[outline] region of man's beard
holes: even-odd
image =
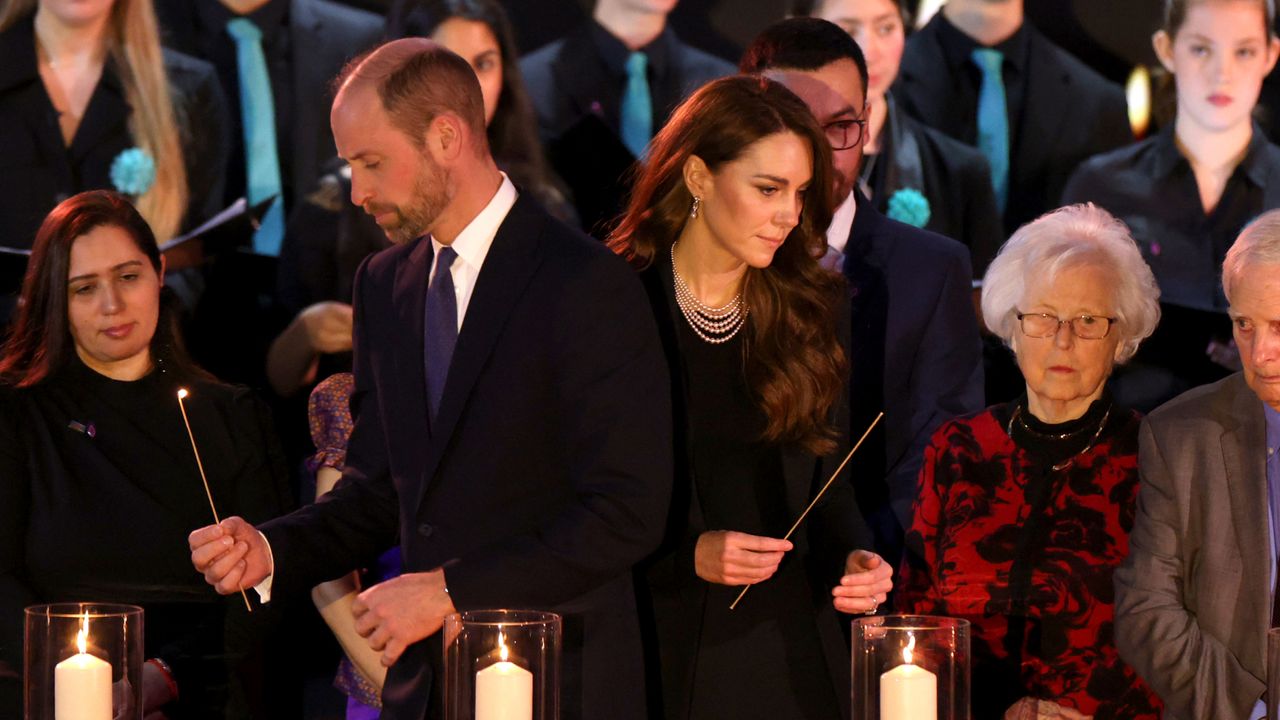
[[[388,239],[397,244],[407,243],[425,234],[451,200],[451,195],[447,173],[424,157],[422,170],[416,175],[411,202],[403,207],[381,208],[374,206],[375,211],[390,209],[396,213],[397,223],[382,228]]]

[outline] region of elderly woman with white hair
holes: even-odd
[[[1105,384],[1115,365],[1130,358],[1159,321],[1158,290],[1153,276],[1124,224],[1092,205],[1075,205],[1052,212],[1019,229],[988,266],[981,305],[990,328],[1012,349],[1025,380],[1025,396],[942,425],[926,451],[897,599],[899,612],[960,617],[972,622],[972,691],[974,720],[1030,718],[1159,718],[1159,701],[1118,655],[1111,636],[1114,613],[1112,573],[1127,554],[1138,489],[1138,412],[1115,406]]]

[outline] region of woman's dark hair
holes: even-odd
[[[388,37],[393,38],[430,36],[446,20],[457,18],[485,24],[496,39],[502,64],[503,80],[499,101],[487,130],[491,152],[497,162],[517,184],[530,189],[537,194],[554,189],[536,130],[536,116],[519,68],[513,29],[503,7],[495,0],[398,0],[388,14]]]
[[[1165,0],[1162,29],[1172,40],[1185,22],[1187,13],[1192,6],[1210,1],[1212,0]],[[1264,28],[1268,37],[1274,34],[1275,16],[1275,0],[1256,0],[1262,6],[1265,24]]]
[[[42,382],[65,366],[75,352],[68,319],[68,286],[71,248],[77,239],[100,227],[111,226],[122,229],[146,257],[157,274],[162,272],[161,256],[151,228],[128,200],[113,191],[96,190],[78,194],[60,203],[46,217],[37,233],[23,282],[17,318],[0,354],[0,382],[14,387],[30,387]],[[182,346],[177,328],[176,297],[166,288],[161,288],[159,321],[151,342],[152,357],[184,377],[210,377],[192,363]]]
[[[713,173],[741,156],[753,144],[776,133],[794,133],[811,148],[813,173],[799,222],[778,249],[769,268],[747,268],[742,291],[747,307],[745,368],[748,385],[767,418],[765,440],[796,444],[815,454],[826,454],[836,447],[829,417],[843,387],[846,361],[836,334],[836,309],[842,297],[840,276],[821,268],[818,260],[826,251],[825,231],[831,219],[833,176],[829,143],[805,104],[781,84],[759,76],[732,76],[711,82],[694,93],[676,111],[651,143],[648,158],[636,179],[625,214],[609,239],[609,247],[642,270],[667,254],[688,220],[692,198],[682,175],[686,161],[696,154]]]

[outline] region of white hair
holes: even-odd
[[[1246,268],[1264,264],[1273,265],[1280,265],[1280,210],[1271,210],[1259,216],[1247,225],[1228,251],[1223,262],[1222,275],[1222,283],[1224,292],[1230,301],[1231,288]]]
[[[1124,362],[1133,356],[1141,342],[1152,334],[1160,318],[1158,285],[1125,224],[1105,211],[1090,203],[1067,206],[1046,214],[1018,229],[1004,245],[989,266],[984,278],[981,305],[987,327],[1010,347],[1019,325],[1015,315],[1019,303],[1025,299],[1028,287],[1051,282],[1063,269],[1085,265],[1099,265],[1112,271],[1115,290],[1117,323],[1113,331],[1121,333],[1117,362]]]

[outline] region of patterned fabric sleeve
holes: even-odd
[[[346,450],[353,425],[350,409],[350,398],[354,387],[352,373],[338,373],[327,378],[317,385],[311,394],[308,405],[310,433],[317,452],[308,462],[308,469],[313,472],[320,467],[329,467],[341,470],[345,463]]]
[[[898,590],[894,611],[905,614],[938,614],[942,608],[942,600],[935,582],[939,551],[946,489],[953,464],[947,445],[947,435],[953,423],[947,422],[936,431],[926,450],[919,478],[911,525],[905,537],[905,556],[899,573]]]

